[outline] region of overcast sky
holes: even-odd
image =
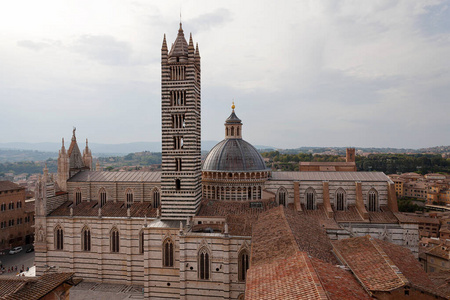
[[[450,144],[450,1],[372,1],[298,1],[117,1],[16,0],[3,3],[0,12],[0,142],[57,142],[63,137],[69,139],[75,125],[79,140],[86,138],[95,143],[121,143],[141,141],[160,141],[160,51],[164,32],[169,46],[175,39],[179,25],[181,6],[183,28],[187,39],[192,31],[194,42],[198,42],[202,61],[202,140],[220,140],[224,138],[223,123],[230,113],[231,101],[235,101],[237,115],[244,121],[243,138],[254,144],[290,148],[305,146],[408,147],[416,148]]]

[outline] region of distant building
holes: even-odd
[[[10,181],[0,181],[0,250],[5,250],[14,247],[32,243],[34,238],[34,230],[33,226],[34,222],[34,203],[28,206],[25,201],[26,197],[26,192],[24,188]]]
[[[307,172],[320,171],[326,171],[349,172],[357,172],[355,158],[355,148],[346,148],[346,162],[299,162],[299,171]]]

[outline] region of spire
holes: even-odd
[[[73,127],[73,132],[72,141],[76,141],[76,134],[75,136],[76,127]]]
[[[195,54],[195,50],[192,37],[192,33],[190,33],[190,36],[188,50],[188,55],[190,58],[194,58]]]
[[[182,24],[180,22],[180,28],[179,28],[177,37],[169,53],[169,58],[173,57],[177,59],[176,61],[178,62],[180,58],[186,58],[188,55],[188,44],[184,36],[184,32],[182,28]]]
[[[200,65],[200,55],[199,50],[198,43],[196,43],[196,48],[194,58],[195,56],[195,63],[198,65]]]
[[[162,51],[168,52],[167,51],[167,45],[166,38],[166,34],[164,34],[162,47]]]

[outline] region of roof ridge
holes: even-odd
[[[402,287],[403,286],[407,284],[411,284],[410,282],[403,274],[397,266],[389,257],[387,254],[376,241],[377,240],[369,235],[367,235],[368,238],[370,242],[378,252],[384,260],[392,270],[403,283]]]

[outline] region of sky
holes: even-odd
[[[73,125],[77,128],[77,139],[109,144],[161,140],[160,52],[164,33],[169,46],[175,40],[181,18],[186,39],[191,32],[200,49],[202,69],[202,140],[222,140],[224,136],[224,121],[231,112],[231,102],[235,102],[237,115],[243,120],[243,138],[253,144],[285,148],[310,146],[418,148],[450,144],[450,1],[426,1],[422,0],[288,1],[211,1],[39,0],[17,0],[4,2],[0,11],[0,142],[59,142],[62,138],[71,139]]]

